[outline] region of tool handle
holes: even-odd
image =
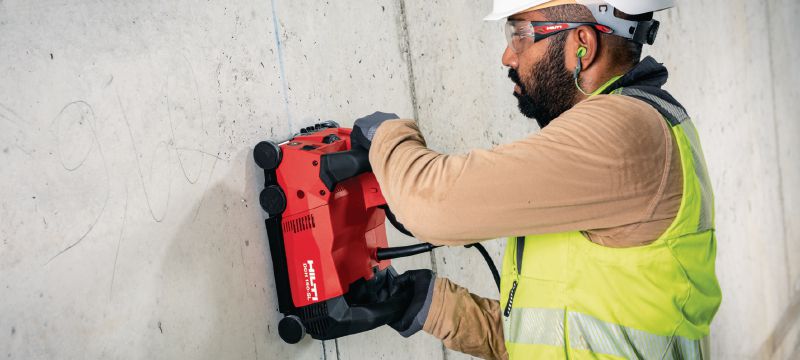
[[[335,186],[340,182],[371,170],[368,153],[365,149],[358,148],[347,151],[325,154],[321,156],[320,178],[329,191],[333,191]]]

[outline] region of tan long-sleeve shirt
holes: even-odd
[[[465,155],[446,155],[429,150],[414,120],[392,120],[381,125],[375,135],[370,152],[370,161],[385,198],[398,220],[420,240],[441,245],[461,245],[491,238],[570,231],[583,231],[589,240],[605,246],[622,247],[645,245],[655,240],[665,231],[676,215],[682,195],[682,174],[679,154],[667,123],[653,107],[637,99],[616,95],[597,95],[583,101],[564,113],[539,132],[521,140],[486,150],[474,150]],[[499,307],[496,300],[483,299],[444,279],[437,279],[431,306],[424,330],[441,339],[448,348],[485,358],[506,358]]]

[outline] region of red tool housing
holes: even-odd
[[[276,172],[278,184],[285,192],[287,205],[282,217],[282,226],[293,303],[297,308],[343,295],[351,284],[361,278],[368,280],[373,277],[373,269],[384,270],[390,263],[390,259],[379,262],[373,258],[377,247],[387,248],[384,211],[377,207],[386,204],[374,175],[368,172],[336,184],[333,191],[329,191],[319,176],[322,155],[350,150],[349,129],[333,128],[294,138],[288,142],[280,145],[283,156],[282,162]],[[324,143],[332,136],[341,140]]]
[[[298,342],[307,332],[314,338],[324,340],[366,331],[393,321],[403,314],[407,297],[387,293],[396,274],[389,260],[377,261],[377,248],[387,248],[384,207],[386,203],[369,165],[368,154],[364,149],[351,149],[350,129],[340,128],[334,123],[323,123],[306,129],[294,138],[279,144],[266,141],[259,143],[254,150],[254,159],[265,173],[265,188],[260,195],[261,206],[270,215],[265,221],[268,235],[280,311],[286,316],[279,322],[279,334],[288,343]]]

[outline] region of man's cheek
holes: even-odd
[[[521,84],[525,87],[527,88],[531,84],[534,77],[534,75],[531,67],[530,66],[526,66],[524,67],[520,66],[519,71],[519,75]]]

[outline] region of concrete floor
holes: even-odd
[[[469,6],[457,1],[199,1],[0,0],[0,180],[0,356],[12,359],[158,358],[259,359],[463,359],[469,357],[443,349],[439,342],[422,332],[406,340],[387,327],[329,342],[307,339],[296,345],[285,345],[277,336],[278,311],[271,265],[257,196],[263,179],[250,157],[252,146],[261,140],[286,138],[291,132],[325,118],[349,126],[358,117],[379,109],[418,119],[432,149],[459,153],[511,141],[538,130],[534,122],[519,115],[500,56],[505,45],[501,23],[480,21],[492,6],[488,0]],[[712,344],[715,359],[788,359],[800,357],[800,121],[800,72],[793,61],[800,57],[800,34],[792,21],[800,16],[800,3],[795,0],[680,1],[679,8],[660,14],[661,36],[648,53],[665,63],[672,75],[667,88],[686,106],[698,126],[716,195],[718,250],[717,273],[725,294],[713,327]],[[445,248],[426,255],[395,261],[397,269],[431,268],[484,296],[498,297],[483,261],[473,249]],[[497,259],[504,244],[494,240],[487,245]],[[415,242],[392,231],[392,245]]]

